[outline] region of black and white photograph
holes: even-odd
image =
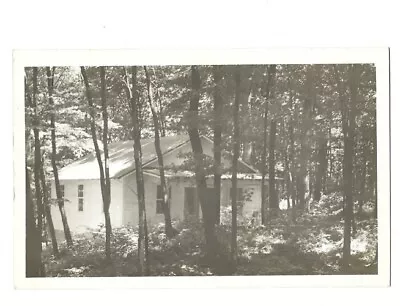
[[[149,54],[146,60],[126,60],[126,54],[119,58],[110,51],[103,63],[98,55],[88,52],[78,60],[60,64],[60,54],[16,54],[15,80],[18,84],[18,154],[19,194],[16,199],[16,217],[20,230],[18,242],[18,276],[29,282],[70,278],[147,279],[155,276],[169,279],[199,276],[205,281],[216,276],[245,276],[279,277],[281,283],[287,278],[294,284],[293,276],[340,276],[345,286],[347,277],[374,283],[384,285],[389,281],[389,233],[388,80],[388,50],[346,51],[314,49],[301,52],[267,50],[224,57],[222,52],[208,60],[205,55],[189,55],[177,60],[158,61]]]

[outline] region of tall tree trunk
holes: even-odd
[[[242,127],[243,133],[242,131],[243,147],[243,161],[250,164],[252,163],[253,147],[253,142],[250,137],[252,135],[251,124],[251,114],[250,110],[253,98],[253,80],[254,70],[253,70],[250,81],[248,99],[243,99],[242,112]]]
[[[324,135],[320,135],[318,143],[317,162],[318,160],[317,171],[317,175],[315,181],[315,186],[313,200],[315,201],[319,201],[321,197],[322,185],[326,170],[327,166],[327,159],[326,155],[327,149],[327,141]]]
[[[191,66],[191,70],[192,92],[189,109],[188,132],[194,157],[195,167],[196,187],[197,185],[198,196],[202,210],[206,244],[206,250],[207,258],[210,263],[213,263],[217,254],[218,242],[216,238],[215,231],[214,209],[206,204],[206,198],[207,188],[206,179],[203,162],[203,151],[200,136],[198,130],[198,110],[200,95],[200,91],[201,81],[199,72],[197,66]]]
[[[306,205],[305,204],[306,200],[305,202],[306,183],[307,185],[306,179],[307,174],[306,165],[304,162],[300,161],[300,165],[299,172],[297,176],[298,183],[297,186],[297,199],[298,205],[295,210],[304,210]],[[302,160],[306,155],[307,154],[303,153],[305,150],[304,144],[301,148],[300,159]]]
[[[353,219],[353,162],[354,140],[355,118],[355,108],[357,101],[357,96],[359,77],[359,73],[360,65],[351,65],[349,73],[349,80],[348,84],[350,92],[350,100],[349,102],[350,106],[347,106],[344,100],[344,95],[339,82],[338,81],[339,91],[339,97],[341,104],[342,120],[342,124],[344,139],[343,177],[344,211],[344,230],[343,257],[342,268],[343,272],[347,272],[350,266],[351,248],[351,230]]]
[[[307,92],[306,96],[304,100],[303,109],[302,132],[301,140],[300,165],[298,179],[299,177],[298,194],[299,200],[298,207],[303,210],[306,209],[306,195],[308,187],[307,184],[307,167],[308,161],[309,145],[308,140],[311,121],[312,110],[313,96],[313,85],[314,81],[313,70],[313,66],[309,66],[306,73],[307,74],[306,81]]]
[[[25,245],[26,249],[25,260],[25,269],[26,277],[37,277],[44,276],[44,271],[41,258],[41,235],[36,224],[35,210],[30,181],[30,174],[27,166],[28,162],[25,159],[26,181],[26,228]],[[24,79],[25,83],[25,104],[30,107],[34,107],[33,98],[30,92],[26,75]],[[29,138],[30,131],[27,129],[25,132],[25,144],[27,148],[30,145]],[[37,81],[37,71],[36,69],[34,81],[34,85],[35,105],[36,103]],[[35,124],[35,118],[32,123]],[[25,151],[30,150],[26,148]]]
[[[378,206],[377,199],[377,149],[376,126],[374,126],[372,140],[373,138],[372,145],[372,180],[373,186],[372,184],[373,195],[373,199],[375,203],[374,208],[374,217],[377,218],[377,209],[378,211],[377,204]]]
[[[315,159],[311,156],[309,161],[308,162],[308,176],[307,174],[308,182],[308,188],[307,192],[308,196],[306,198],[309,203],[312,198],[312,197],[314,185],[313,179],[315,174],[314,174],[315,172],[313,168],[312,161]],[[307,206],[307,209],[309,209],[309,206]],[[312,152],[312,147],[311,150]]]
[[[262,224],[266,225],[266,193],[265,178],[267,170],[266,167],[267,148],[268,134],[267,130],[268,126],[268,108],[269,102],[270,92],[275,75],[276,69],[276,65],[270,65],[268,69],[268,73],[267,82],[264,95],[264,113],[263,120],[264,124],[263,133],[263,144],[261,160],[261,176],[262,174],[261,183],[261,218]]]
[[[288,146],[287,135],[285,131],[285,120],[283,116],[280,123],[281,129],[281,133],[283,140],[283,144],[282,153],[284,164],[284,187],[286,187],[286,193],[287,209],[291,208],[290,198],[291,192],[291,183],[292,185],[291,178],[290,167],[289,163],[288,154]]]
[[[329,141],[328,153],[329,157],[329,178],[332,183],[333,177],[333,160],[334,162],[332,151],[332,127],[331,125],[329,128],[329,133],[328,137]],[[332,125],[332,123],[330,124]]]
[[[69,227],[67,218],[64,206],[64,200],[62,196],[57,166],[56,161],[57,152],[55,126],[55,114],[54,109],[51,113],[50,119],[51,137],[51,145],[52,149],[51,156],[51,162],[53,171],[57,201],[63,225],[64,234],[68,247],[71,247],[73,244],[71,233]],[[54,74],[55,68],[46,67],[47,81],[48,86],[49,102],[50,107],[54,108],[53,94],[54,86]]]
[[[164,118],[162,98],[160,93],[159,91],[159,87],[156,82],[155,90],[155,94],[156,100],[158,103],[158,109],[159,109],[158,114],[159,130],[160,135],[161,133],[161,137],[165,137],[166,135],[166,123]],[[154,67],[152,68],[153,72],[153,74],[156,78],[156,73]],[[153,105],[155,104],[157,103],[153,103]]]
[[[49,232],[51,237],[53,254],[56,258],[59,257],[58,243],[57,242],[54,226],[51,213],[51,209],[50,204],[48,200],[48,193],[46,185],[45,175],[43,167],[44,164],[42,159],[41,171],[40,175],[41,177],[41,181],[43,193],[43,197],[44,209]]]
[[[239,115],[239,111],[241,95],[241,81],[240,68],[238,65],[235,70],[235,102],[233,111],[234,131],[233,139],[234,141],[233,155],[232,166],[232,191],[231,195],[232,203],[232,224],[231,247],[231,255],[232,261],[236,266],[237,258],[237,180],[238,162],[240,146]]]
[[[361,216],[363,211],[363,207],[365,194],[366,176],[366,153],[367,147],[364,143],[362,146],[361,161],[361,172],[360,185],[358,197],[358,215]],[[361,142],[365,141],[363,137]]]
[[[166,182],[164,166],[163,157],[160,142],[160,124],[156,109],[153,102],[153,97],[151,80],[146,66],[144,68],[146,79],[146,83],[148,94],[148,101],[152,114],[155,132],[155,148],[157,156],[160,175],[160,180],[162,192],[162,206],[164,215],[165,223],[165,233],[168,238],[174,237],[175,231],[172,226],[171,220],[170,209],[170,205],[169,194]]]
[[[286,192],[287,208],[290,209],[291,209],[291,201],[290,203],[291,198],[292,182],[291,175],[290,171],[288,158],[287,153],[285,148],[284,156],[285,166],[284,165],[285,170],[285,174]]]
[[[221,176],[222,172],[221,165],[221,155],[222,133],[222,112],[223,108],[222,87],[222,82],[223,70],[222,66],[213,66],[213,76],[215,85],[214,94],[214,178],[215,204],[216,211],[215,212],[215,223],[218,224],[220,223],[220,212],[221,186]]]
[[[148,237],[147,222],[145,204],[145,193],[143,172],[142,163],[141,138],[139,120],[138,104],[137,81],[137,67],[132,65],[131,69],[132,87],[129,83],[129,78],[126,70],[124,67],[124,77],[127,95],[128,96],[133,126],[134,146],[134,156],[135,164],[136,182],[138,203],[139,225],[138,249],[139,267],[139,273],[142,275],[150,275],[150,270],[148,252]]]
[[[270,128],[269,151],[269,208],[271,217],[276,217],[279,209],[279,205],[276,192],[275,183],[275,151],[276,129],[276,123],[275,119],[271,119]]]
[[[38,277],[43,276],[42,262],[41,257],[41,243],[40,234],[36,225],[34,213],[34,206],[30,184],[29,173],[28,169],[26,167],[26,277]]]
[[[37,95],[38,72],[38,68],[34,66],[33,71],[33,91],[32,102],[34,109],[34,125],[33,129],[34,133],[34,177],[35,191],[37,214],[37,224],[38,230],[40,234],[40,241],[42,241],[43,227],[43,218],[44,214],[42,196],[40,176],[41,162],[41,149],[39,131],[39,126],[40,122],[38,112],[38,108],[36,99]],[[40,243],[40,252],[42,251],[42,247]]]
[[[103,120],[103,147],[104,157],[105,179],[103,182],[104,187],[102,188],[104,217],[105,217],[106,235],[106,256],[107,260],[111,261],[111,237],[112,231],[111,220],[109,211],[111,202],[111,185],[109,171],[109,165],[108,142],[108,117],[106,95],[106,85],[105,66],[100,67],[101,91],[102,114]]]
[[[290,165],[291,187],[290,191],[292,202],[292,216],[294,222],[296,217],[295,211],[296,201],[296,183],[297,181],[295,173],[295,159],[294,136],[294,118],[293,120],[294,115],[293,98],[293,93],[291,89],[290,88],[289,104],[290,112],[289,129],[288,127],[289,133],[289,140],[290,148],[289,155]],[[289,80],[289,86],[291,86],[291,80]]]
[[[163,113],[164,112],[163,107],[163,105],[161,97],[159,95],[158,102],[159,106],[159,110],[160,118],[159,117],[160,125],[160,129],[161,137],[165,137],[166,135],[166,124],[165,117]]]
[[[104,152],[105,157],[105,161],[104,166],[101,158],[101,152],[98,144],[96,126],[95,121],[96,115],[95,111],[95,107],[93,103],[92,95],[88,79],[86,73],[85,68],[81,65],[81,72],[85,86],[86,90],[86,96],[88,101],[89,107],[90,117],[90,125],[93,143],[94,145],[96,158],[98,163],[100,179],[100,183],[101,191],[103,202],[103,208],[105,216],[106,226],[106,259],[109,260],[111,259],[110,246],[109,247],[110,239],[111,238],[107,238],[108,232],[110,233],[111,225],[106,223],[109,221],[109,213],[107,218],[107,213],[109,208],[108,187],[106,183],[105,171],[104,168],[108,169],[107,159],[106,155],[109,152]],[[102,108],[104,103],[103,98],[103,80],[102,83]],[[103,133],[104,144],[107,142],[107,135],[105,138]],[[101,79],[103,79],[103,72],[101,72]]]
[[[349,136],[345,136],[344,150],[343,167],[343,175],[344,181],[343,185],[344,191],[344,221],[345,219],[344,228],[344,233],[343,256],[343,269],[345,272],[349,268],[350,254],[351,235],[352,217],[352,177],[352,156],[350,155],[351,147]],[[347,127],[344,134],[349,134],[349,128]]]

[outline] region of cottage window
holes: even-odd
[[[83,211],[84,201],[84,185],[78,185],[78,211]]]
[[[236,189],[237,193],[237,197],[236,199],[237,203],[238,211],[241,212],[244,205],[244,193],[242,188],[238,188]],[[232,201],[232,199],[233,190],[231,187],[230,192],[230,205]]]
[[[156,214],[163,214],[162,199],[163,201],[163,194],[162,190],[161,185],[157,185],[157,190],[156,207]],[[171,185],[169,188],[169,200],[171,200]]]

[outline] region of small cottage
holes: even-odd
[[[98,164],[94,153],[70,164],[59,171],[59,176],[66,213],[71,231],[78,232],[95,227],[104,222],[102,198],[100,189]],[[112,226],[134,225],[138,224],[138,207],[136,189],[135,167],[133,149],[133,140],[109,144],[109,167],[111,182],[111,202],[110,211]],[[165,165],[168,188],[171,200],[170,206],[172,219],[182,220],[190,216],[201,217],[201,211],[197,195],[195,183],[192,172],[176,170],[184,161],[185,153],[193,152],[188,135],[161,137],[161,146]],[[164,220],[161,204],[161,189],[157,157],[154,144],[154,139],[142,139],[142,156],[145,186],[145,195],[147,219],[150,224],[155,224]],[[257,170],[244,162],[239,160],[238,188],[239,214],[250,215],[260,211],[261,201],[261,188],[260,183],[261,177]],[[221,206],[230,206],[231,184],[230,175],[223,175],[221,189]],[[204,154],[213,157],[213,142],[205,136],[201,137]],[[58,207],[52,206],[55,229],[62,230],[62,224]],[[222,162],[225,168],[230,168],[230,160],[223,157]],[[211,175],[206,181],[209,188],[213,188],[213,179]],[[56,198],[54,181],[52,184],[51,192],[52,198]]]

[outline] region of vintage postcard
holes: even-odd
[[[14,50],[14,271],[16,288],[184,288],[217,287],[378,287],[390,286],[389,49],[380,48],[271,49],[248,50],[203,50],[193,51],[165,50]]]

